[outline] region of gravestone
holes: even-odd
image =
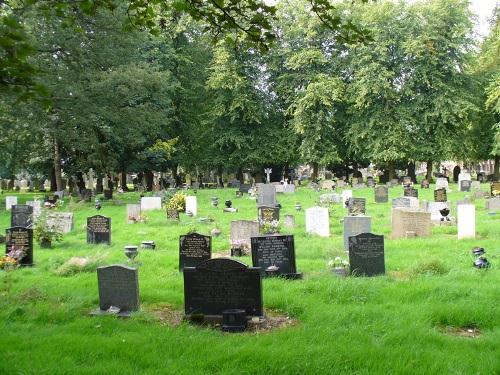
[[[28,201],[25,203],[33,208],[33,218],[36,219],[41,213],[41,203],[39,200],[36,200],[32,201]]]
[[[350,273],[356,276],[373,276],[385,274],[384,243],[384,236],[370,233],[364,233],[349,237],[348,242]]]
[[[291,279],[301,278],[302,275],[296,272],[295,252],[293,235],[279,235],[277,236],[272,235],[268,236],[251,237],[252,261],[253,267],[260,267],[261,273],[264,277],[266,269],[271,266],[275,266],[279,269],[278,274]]]
[[[274,185],[268,184],[267,184],[258,185],[257,206],[263,206],[274,207],[276,204],[276,190]]]
[[[101,215],[95,215],[87,218],[87,244],[99,244],[104,243],[110,246],[111,242],[111,218],[106,217]]]
[[[176,209],[167,209],[167,219],[172,220],[179,220],[180,218],[179,211]]]
[[[492,182],[490,187],[491,191],[491,196],[494,197],[500,197],[500,182]]]
[[[139,298],[138,269],[120,265],[111,265],[97,268],[97,272],[99,296],[99,309],[91,314],[102,315],[111,313],[112,309],[116,309],[115,313],[119,316],[126,317],[130,316],[131,312],[138,311],[140,305]]]
[[[472,204],[461,204],[457,206],[457,233],[458,239],[471,238],[475,238],[476,234],[475,225],[475,206]]]
[[[342,193],[342,204],[344,205],[347,200],[353,197],[353,195],[352,190],[343,190]]]
[[[239,188],[239,191],[243,193],[248,193],[251,187],[251,185],[249,184],[241,184]]]
[[[295,218],[294,216],[290,214],[286,214],[284,217],[283,224],[284,222],[284,227],[290,229],[295,227]]]
[[[11,209],[13,205],[17,205],[17,196],[6,196],[6,210],[11,210]]]
[[[378,203],[387,203],[388,201],[389,194],[388,193],[388,188],[385,186],[376,186],[374,190],[375,194],[375,202]]]
[[[90,202],[92,198],[92,190],[90,189],[81,189],[79,193],[79,200],[87,202]]]
[[[192,233],[185,235],[181,235],[179,238],[179,271],[183,271],[185,267],[195,267],[202,262],[211,258],[212,241],[211,237],[196,233]]]
[[[471,190],[480,190],[481,188],[481,183],[478,181],[471,181],[471,187],[470,185]]]
[[[105,189],[107,190],[104,190],[104,199],[107,200],[112,200],[113,198],[113,190],[109,189]]]
[[[445,188],[439,188],[441,189],[436,189],[434,192],[434,201],[437,202],[447,202],[447,192]]]
[[[247,220],[236,220],[231,222],[230,238],[231,244],[240,243],[244,244],[250,248],[251,238],[259,235],[259,224],[257,221]]]
[[[32,227],[33,221],[33,207],[28,205],[13,205],[11,208],[11,227]]]
[[[262,206],[258,207],[258,219],[259,223],[264,222],[279,221],[280,217],[279,215],[280,211],[281,210],[277,207],[273,207]]]
[[[54,228],[60,232],[64,234],[68,233],[72,231],[74,227],[74,214],[69,212],[49,212],[47,216],[47,222],[48,226]]]
[[[349,248],[349,237],[357,235],[363,233],[371,233],[371,217],[367,216],[348,216],[344,218],[344,223],[343,221],[344,228],[343,232],[344,240],[344,249],[347,251]]]
[[[187,319],[200,318],[207,320],[221,320],[223,311],[231,309],[243,309],[248,317],[257,316],[263,316],[263,309],[262,286],[260,268],[249,267],[243,263],[235,260],[224,258],[215,258],[203,262],[194,267],[185,267],[184,272],[184,290],[185,314]]]
[[[470,184],[471,180],[472,182],[471,174],[467,172],[461,172],[458,176],[458,186],[460,191],[464,191],[466,190],[462,190],[463,181],[469,181],[469,183],[464,185],[465,188],[469,188],[467,191],[470,191]]]
[[[425,179],[423,180],[422,180],[421,184],[421,188],[424,189],[429,189],[430,185],[429,180]]]
[[[431,214],[427,212],[417,211],[401,208],[392,209],[392,239],[415,237],[426,237],[430,235],[431,231]]]
[[[436,181],[435,189],[437,190],[442,189],[444,188],[447,192],[449,189],[448,185],[448,180],[445,178],[437,178]]]
[[[461,180],[460,183],[460,191],[465,192],[470,192],[471,190],[471,180]]]
[[[409,197],[398,197],[400,198],[396,198],[392,199],[392,208],[410,208],[411,206],[411,201]]]
[[[402,182],[403,186],[412,186],[413,182],[412,183],[412,178],[409,176],[405,176],[404,178],[403,176]]]
[[[329,218],[328,208],[318,207],[313,207],[305,210],[306,216],[306,233],[318,235],[324,237],[330,237]]]
[[[321,204],[338,203],[342,202],[342,198],[339,194],[335,193],[331,193],[329,194],[324,194],[320,195],[319,200]]]
[[[500,212],[500,197],[496,197],[486,200],[486,209],[490,212],[488,213],[493,213]]]
[[[33,265],[33,231],[31,228],[21,227],[11,227],[6,230],[6,236],[5,240],[6,246],[6,254],[12,251],[22,251],[25,255],[19,259],[19,264],[23,266],[29,266]]]
[[[139,204],[128,204],[126,205],[127,217],[127,223],[130,224],[135,223],[140,220],[141,214],[141,205]]]
[[[375,187],[375,181],[373,177],[369,176],[368,178],[367,176],[367,186],[370,187]]]
[[[366,213],[366,199],[364,198],[349,198],[348,203],[348,214],[352,216],[363,215]]]
[[[291,184],[286,184],[288,185],[284,185],[284,191],[282,191],[286,194],[291,194],[295,193],[295,185]]]
[[[280,184],[274,184],[276,193],[284,193],[284,185]]]
[[[404,196],[407,197],[411,197],[418,198],[418,190],[414,188],[410,187],[404,189]]]
[[[162,198],[160,197],[142,197],[140,201],[140,208],[141,212],[146,211],[154,210],[158,210],[162,208]]]
[[[321,182],[321,189],[328,190],[332,190],[335,185],[335,182],[331,180],[325,180]]]
[[[192,216],[197,216],[197,197],[195,196],[186,196],[186,207],[186,213],[189,212],[190,212],[194,215]]]

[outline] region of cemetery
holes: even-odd
[[[500,7],[497,0],[150,0],[1,0],[0,5],[0,246],[0,374],[383,374],[500,374]]]

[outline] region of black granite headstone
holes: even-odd
[[[28,205],[13,205],[11,208],[11,227],[31,227],[33,223],[32,224],[33,207]]]
[[[179,238],[179,270],[182,271],[186,267],[195,267],[199,264],[211,258],[211,237],[196,233],[191,233],[186,235],[181,235]]]
[[[223,311],[231,309],[244,309],[247,316],[263,316],[262,286],[260,268],[252,268],[239,261],[226,258],[215,258],[203,262],[194,267],[185,267],[184,272],[184,287],[185,313],[187,318],[201,317],[207,319],[222,319]]]
[[[109,245],[111,244],[111,218],[105,217],[101,215],[95,215],[87,218],[87,244],[98,244],[105,243]]]
[[[279,269],[278,274],[288,278],[299,279],[302,275],[296,271],[294,239],[293,235],[284,235],[272,236],[259,236],[251,238],[252,263],[254,267],[260,267],[263,275],[268,267],[275,266]]]
[[[24,256],[18,260],[20,265],[25,266],[29,266],[33,265],[33,230],[29,228],[23,227],[11,227],[6,230],[6,254],[12,252],[23,251]]]
[[[410,187],[404,189],[404,196],[407,197],[413,197],[418,198],[418,190],[414,188]]]
[[[367,276],[372,276],[386,273],[385,272],[384,249],[384,235],[376,235],[369,233],[363,233],[358,235],[349,237],[349,253],[350,271],[352,275]]]
[[[353,216],[358,215],[364,215],[366,212],[366,199],[364,198],[349,198],[348,203],[348,214]]]
[[[447,192],[445,188],[440,188],[442,189],[436,189],[434,192],[434,201],[437,202],[447,202]]]
[[[138,273],[138,269],[120,265],[109,265],[111,266],[98,267],[97,269],[99,296],[99,303],[100,313],[105,313],[111,308],[117,308],[118,315],[128,316],[130,312],[139,310],[139,296]]]

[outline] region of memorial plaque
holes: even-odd
[[[412,237],[426,237],[430,235],[431,231],[431,213],[419,211],[414,211],[402,208],[397,208],[392,210],[392,238],[394,239],[411,237],[409,235],[410,233]]]
[[[418,190],[414,188],[410,187],[404,189],[404,196],[407,197],[413,197],[418,198]]]
[[[141,205],[139,204],[128,204],[126,205],[127,217],[127,223],[130,224],[135,223],[140,220],[141,216]]]
[[[471,190],[471,180],[461,180],[460,183],[460,191],[465,192],[470,192]]]
[[[363,215],[366,213],[366,199],[364,198],[349,198],[348,205],[348,214],[352,216]]]
[[[350,274],[357,276],[375,276],[385,273],[384,246],[384,235],[375,235],[371,233],[364,233],[349,237],[349,252]]]
[[[216,258],[205,261],[194,267],[185,267],[184,272],[184,288],[185,314],[188,319],[197,316],[214,319],[222,319],[222,311],[230,309],[244,309],[247,316],[263,316],[262,286],[260,268],[251,268],[238,261],[225,258]]]
[[[111,243],[111,218],[105,217],[101,215],[95,215],[87,218],[87,244],[99,244],[104,243],[110,245]]]
[[[447,202],[447,192],[445,188],[440,188],[442,189],[436,189],[434,192],[434,201],[437,202]]]
[[[252,260],[253,267],[260,267],[262,275],[264,275],[267,268],[271,266],[276,266],[279,270],[279,275],[291,278],[298,278],[302,274],[297,274],[296,269],[295,257],[294,240],[293,235],[284,235],[274,236],[259,236],[251,238]]]
[[[258,217],[259,223],[268,222],[275,221],[273,220],[279,221],[280,216],[279,215],[280,209],[277,207],[273,207],[261,206],[259,207],[258,208]]]
[[[111,307],[119,309],[118,315],[128,315],[128,313],[139,310],[139,296],[138,273],[138,269],[120,265],[109,265],[111,266],[98,267],[97,270],[99,297],[99,308],[102,313],[107,312]]]
[[[491,185],[491,196],[494,197],[500,197],[500,182],[492,182]]]
[[[195,233],[184,235],[179,236],[179,271],[183,271],[184,267],[195,267],[204,261],[211,259],[211,237]]]
[[[378,203],[387,203],[388,201],[389,194],[388,193],[388,188],[385,186],[376,186],[374,192],[375,190],[375,202]]]
[[[347,252],[349,248],[349,242],[348,244],[349,237],[357,235],[363,233],[371,233],[371,217],[367,216],[348,216],[344,218],[344,223],[343,221],[344,228],[343,232],[344,238],[344,248]]]
[[[12,251],[22,251],[24,255],[23,257],[19,259],[19,264],[23,266],[29,266],[33,265],[33,231],[31,228],[21,227],[11,227],[6,230],[6,254]]]
[[[274,207],[276,204],[276,189],[274,185],[268,184],[260,184],[258,185],[258,189],[257,202],[258,206],[263,206]]]
[[[32,216],[33,218],[33,207],[28,205],[13,205],[11,208],[11,227],[31,227],[33,223]]]

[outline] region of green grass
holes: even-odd
[[[304,272],[304,280],[264,279],[263,284],[264,308],[283,311],[298,321],[296,326],[265,333],[228,334],[183,323],[176,328],[160,324],[151,311],[156,307],[168,305],[177,310],[183,310],[183,280],[178,271],[178,236],[195,226],[200,233],[208,234],[217,223],[223,234],[213,240],[213,252],[227,252],[229,248],[229,225],[231,220],[256,218],[257,211],[255,201],[234,197],[234,189],[198,191],[198,218],[211,216],[215,223],[203,224],[182,214],[180,223],[168,222],[163,211],[148,212],[149,223],[126,224],[125,206],[115,206],[110,202],[104,202],[101,214],[112,217],[112,247],[86,245],[85,218],[96,213],[91,203],[75,207],[75,230],[53,249],[42,249],[35,245],[34,253],[35,267],[0,273],[0,374],[278,374],[333,373],[368,374],[500,374],[500,215],[489,216],[484,208],[484,200],[476,200],[477,240],[457,240],[456,227],[432,227],[432,237],[421,239],[390,240],[390,203],[375,205],[372,189],[354,190],[354,197],[367,197],[367,214],[371,216],[373,233],[385,235],[386,276],[371,278],[335,278],[326,267],[327,260],[337,255],[344,256],[341,219],[347,210],[336,204],[330,221],[331,238],[322,238],[305,235],[305,212],[295,212],[294,205],[299,201],[304,209],[316,205],[320,194],[302,187],[293,195],[277,195],[282,207],[281,215],[295,214],[297,226],[294,231],[298,272]],[[64,262],[74,256],[99,256],[102,264],[122,263],[126,260],[122,247],[129,244],[139,244],[143,240],[156,240],[157,251],[142,250],[138,256],[141,311],[128,320],[111,317],[92,317],[87,314],[98,306],[97,277],[93,269],[67,276],[58,271]],[[483,246],[493,267],[486,271],[474,270],[470,250],[475,246]],[[447,327],[475,327],[482,333],[477,339],[446,334]],[[0,225],[7,229],[10,221],[10,214],[1,201]],[[224,199],[232,199],[238,213],[222,213]],[[453,186],[448,199],[455,201],[466,196]],[[131,193],[117,198],[129,203],[137,201],[138,195]],[[221,206],[217,209],[210,207],[210,196],[218,195]],[[432,190],[419,190],[420,199],[432,200]],[[402,188],[390,189],[390,199],[402,195]],[[19,194],[20,203],[33,198],[30,194]],[[250,265],[250,256],[241,260]]]

